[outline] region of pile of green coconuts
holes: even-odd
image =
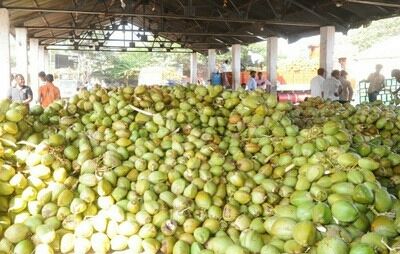
[[[71,253],[190,254],[278,254],[282,253],[337,254],[400,254],[400,110],[393,106],[385,106],[379,103],[354,106],[316,99],[311,99],[298,105],[277,101],[276,96],[259,91],[252,92],[223,90],[220,86],[152,87],[137,86],[107,90],[99,88],[81,92],[68,100],[54,102],[46,109],[36,106],[30,108],[5,100],[0,102],[0,253],[31,254]]]

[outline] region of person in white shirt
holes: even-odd
[[[325,69],[323,68],[319,68],[317,71],[317,76],[316,76],[312,79],[310,83],[311,97],[319,97],[323,98],[323,83],[325,80],[324,75],[325,77]]]
[[[256,80],[257,84],[257,88],[260,88],[268,92],[270,92],[270,90],[271,82],[268,80],[263,78],[262,76],[262,72],[258,72],[257,74],[257,78]]]
[[[250,78],[248,81],[246,88],[246,90],[250,91],[254,91],[257,87],[257,83],[255,78],[256,76],[256,71],[251,71],[250,74],[251,77]]]
[[[340,77],[340,73],[338,70],[334,70],[331,74],[331,77],[326,79],[323,83],[323,98],[327,100],[329,99],[330,100],[335,101],[339,100],[339,93],[341,86]]]

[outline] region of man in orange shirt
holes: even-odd
[[[54,78],[52,74],[48,74],[47,76],[46,74],[46,81],[45,85],[41,86],[39,90],[39,101],[42,106],[44,108],[51,104],[52,102],[61,98],[60,95],[60,90],[53,84]]]

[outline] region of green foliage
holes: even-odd
[[[115,79],[121,79],[129,78],[129,74],[133,71],[137,70],[143,67],[149,66],[152,62],[153,57],[151,53],[143,52],[139,52],[137,53],[121,53],[113,56],[116,56],[110,59],[113,66],[107,70],[111,76]]]
[[[372,22],[369,26],[355,30],[349,33],[350,41],[361,50],[364,50],[369,48],[375,44],[379,42],[383,41],[387,38],[394,36],[397,36],[400,32],[400,17],[396,17],[394,18],[386,19]]]
[[[261,55],[266,57],[266,42],[264,41],[260,41],[262,42],[259,42],[247,45],[242,45],[241,50],[241,64],[246,67],[246,68],[250,66],[254,66],[254,64],[249,53],[253,53]],[[230,61],[230,63],[232,58],[232,54],[231,50],[228,51],[217,55],[217,64],[221,63],[226,60]]]
[[[90,52],[91,55],[86,56],[91,59],[93,68],[92,76],[109,82],[112,81],[119,81],[121,82],[131,78],[136,78],[138,71],[141,67],[145,67],[150,65],[154,62],[153,59],[152,53],[143,52],[127,53],[115,53],[103,52],[100,54],[94,54]]]
[[[86,56],[92,60],[93,71],[92,76],[109,82],[113,81],[124,82],[129,79],[133,79],[137,78],[141,68],[147,67],[153,65],[164,65],[168,62],[168,66],[182,66],[187,69],[183,72],[189,72],[190,62],[189,54],[172,54],[160,53],[138,52],[115,53],[103,52],[101,54],[91,53]]]

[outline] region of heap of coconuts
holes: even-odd
[[[57,101],[45,109],[36,106],[28,110],[25,106],[5,100],[0,103],[0,253],[30,254],[67,253],[225,254],[259,253],[263,254],[298,253],[325,254],[387,254],[400,252],[400,157],[399,153],[400,131],[400,111],[395,107],[378,104],[364,104],[357,107],[313,99],[296,106],[286,102],[278,102],[276,96],[258,91],[252,92],[223,90],[220,86],[158,87],[139,86],[108,90],[97,88],[91,92],[83,91],[66,101]]]

